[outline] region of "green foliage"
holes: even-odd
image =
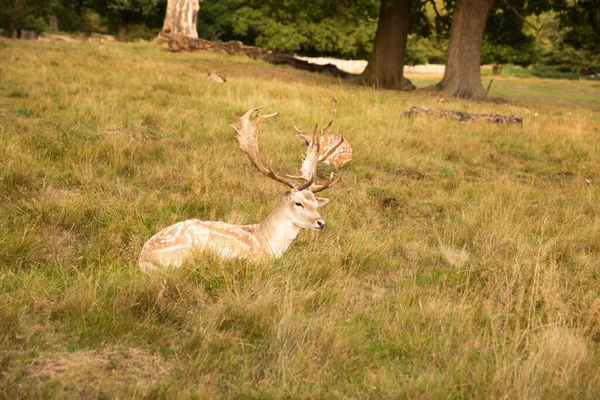
[[[600,71],[600,54],[594,47],[596,43],[587,43],[584,45],[582,41],[578,43],[573,40],[573,29],[566,25],[564,14],[551,11],[529,18],[530,22],[541,28],[536,33],[536,45],[539,56],[535,63],[536,68],[541,69],[553,70],[560,72],[575,72],[581,75],[586,76]],[[526,30],[533,32],[532,28],[526,27]]]
[[[526,66],[531,64],[535,61],[537,56],[534,36],[524,33],[523,28],[524,23],[510,10],[497,6],[490,13],[486,26],[482,51],[482,64],[496,63],[501,64],[508,63]]]
[[[148,28],[145,24],[137,24],[129,26],[128,31],[128,40],[132,41],[141,40],[151,41],[155,39],[160,31],[159,28],[152,29]]]
[[[543,54],[538,64],[543,67],[563,72],[574,71],[584,76],[587,76],[600,73],[600,57],[597,53],[584,49],[577,50],[572,47],[562,43],[554,51]]]
[[[269,49],[288,52],[295,52],[302,48],[309,40],[301,34],[298,28],[298,24],[288,25],[268,17],[265,12],[265,9],[255,9],[245,6],[239,9],[235,12],[232,20],[233,26],[233,34],[240,37],[254,38],[254,42],[257,46]]]
[[[568,2],[559,9],[558,17],[560,21],[560,25],[562,29],[562,40],[559,52],[554,52],[546,56],[546,63],[554,67],[559,70],[563,69],[568,65],[574,70],[578,71],[583,75],[596,74],[600,74],[600,1],[596,0],[577,0],[572,3]],[[569,64],[569,57],[572,61]]]
[[[568,2],[560,9],[559,16],[562,27],[570,27],[565,33],[563,40],[565,44],[572,46],[575,50],[579,49],[600,54],[600,1],[596,0],[576,0],[572,2]]]
[[[20,27],[22,29],[34,31],[39,34],[40,34],[49,30],[49,27],[43,17],[36,17],[30,14],[24,17],[21,21]]]
[[[405,62],[406,65],[437,64],[444,64],[445,62],[447,41],[437,36],[433,36],[429,38],[423,38],[413,34],[409,34],[408,37]]]
[[[236,40],[274,50],[313,56],[329,56],[343,58],[365,59],[369,57],[375,37],[380,0],[346,0],[339,2],[320,0],[307,2],[298,0],[277,1],[243,0],[205,0],[201,4],[198,20],[199,36],[210,40]],[[551,1],[539,0],[534,1],[512,0],[509,5],[540,29],[534,30],[526,24],[506,5],[499,3],[491,12],[487,22],[482,51],[482,63],[507,63],[565,72],[574,71],[586,76],[600,71],[600,20],[598,0]],[[47,31],[48,15],[57,15],[60,31],[92,33],[116,33],[118,24],[130,25],[129,38],[151,40],[162,26],[167,0],[41,0],[36,2],[27,1],[18,22],[18,29],[34,30],[39,33]],[[446,46],[455,0],[448,0],[443,2],[412,2],[410,31],[405,64],[444,63]],[[0,0],[0,27],[6,28],[11,17],[14,0]]]
[[[580,78],[580,74],[576,72],[564,72],[548,69],[541,69],[533,67],[524,67],[519,65],[505,64],[502,69],[502,76],[507,77],[515,77],[522,78],[535,77],[549,79],[562,79],[577,80]],[[490,72],[487,76],[491,76]]]
[[[378,9],[378,2],[373,0],[356,1],[343,4],[322,1],[305,3],[292,1],[281,4],[277,2],[261,2],[246,0],[236,0],[214,1],[206,0],[201,6],[198,25],[199,35],[207,39],[240,40],[245,43],[279,51],[294,52],[306,55],[323,55],[345,58],[367,58],[371,51],[377,25]]]
[[[207,1],[202,4],[199,16],[199,35],[207,39],[236,40],[275,50],[299,53],[305,55],[366,59],[370,55],[377,27],[379,2],[371,0],[353,1],[343,3],[327,2],[296,2],[292,1],[281,4],[277,2],[256,2],[245,0]],[[439,62],[444,59],[443,48],[436,47],[442,41],[435,38],[417,40],[417,36],[429,36],[432,31],[432,22],[424,15],[423,4],[414,1],[411,28],[414,38],[410,46],[408,64],[423,60],[431,62]]]
[[[105,7],[112,12],[118,14],[122,14],[126,13],[131,14],[136,14],[144,16],[148,15],[153,12],[156,7],[159,0],[105,0],[106,2]]]

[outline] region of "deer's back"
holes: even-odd
[[[341,167],[351,161],[352,157],[352,148],[346,139],[340,134],[331,134],[322,136],[319,139],[319,144],[320,148],[319,155],[319,161],[326,164],[330,164],[337,168]]]
[[[226,259],[241,257],[254,259],[260,257],[260,244],[249,228],[215,221],[203,221],[196,219],[191,219],[168,226],[150,238],[143,247],[139,260],[140,267],[145,270],[160,266],[164,267],[169,266],[178,267],[186,259],[196,252],[211,251]]]

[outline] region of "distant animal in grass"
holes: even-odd
[[[325,223],[317,209],[329,201],[325,198],[316,197],[315,194],[332,186],[338,182],[333,173],[323,185],[314,184],[319,151],[319,137],[323,131],[315,129],[302,164],[301,176],[280,176],[261,161],[258,144],[258,135],[261,125],[277,113],[250,118],[260,109],[256,108],[248,110],[234,127],[240,148],[257,170],[268,177],[289,187],[278,207],[262,222],[250,225],[237,225],[220,222],[193,219],[177,223],[162,230],[149,239],[144,246],[139,257],[139,265],[142,270],[148,271],[158,267],[178,267],[197,252],[212,251],[223,259],[242,258],[256,260],[281,257],[302,229],[324,229]]]
[[[334,117],[328,125],[321,130],[322,134],[318,136],[319,140],[319,147],[318,162],[339,168],[349,163],[352,159],[352,148],[346,138],[339,133],[333,134],[326,134],[333,124],[336,114],[337,99],[333,95],[334,107],[332,111],[334,113]],[[310,147],[314,135],[300,130],[294,125],[294,127],[298,133],[296,136]]]
[[[206,78],[207,83],[208,82],[217,83],[224,83],[227,81],[226,76],[220,74],[214,71],[210,71],[212,72],[209,72]]]

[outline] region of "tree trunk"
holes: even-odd
[[[480,77],[481,57],[483,35],[489,12],[497,0],[458,0],[453,14],[450,33],[444,77],[440,83],[444,94],[461,98],[474,99],[485,99],[487,95],[482,85]]]
[[[164,19],[163,32],[170,34],[178,34],[187,36],[193,38],[198,38],[197,27],[197,14],[200,8],[199,4],[201,0],[168,0],[165,21]]]
[[[404,88],[403,70],[406,48],[411,4],[411,0],[382,0],[380,10],[377,30],[372,53],[365,71],[354,80],[360,83],[383,88],[400,90]]]
[[[25,5],[26,0],[14,0],[13,5],[11,12],[10,19],[9,18],[6,34],[7,38],[12,38],[16,37],[16,34],[22,12]]]
[[[117,30],[117,40],[120,42],[126,42],[128,41],[127,28],[127,21],[125,17],[121,17],[119,20]]]

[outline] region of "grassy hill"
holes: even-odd
[[[0,195],[0,398],[462,398],[596,398],[600,393],[600,210],[598,203],[600,180],[599,83],[533,79],[500,79],[493,85],[513,101],[503,104],[465,102],[418,93],[400,93],[347,85],[334,78],[240,58],[208,54],[170,54],[153,45],[75,44],[0,40]],[[295,173],[303,146],[293,135],[292,122],[306,128],[330,118],[331,92],[339,100],[335,127],[354,145],[354,162],[338,172],[344,180],[323,194],[331,202],[320,211],[328,226],[323,232],[303,231],[281,260],[266,263],[222,262],[208,255],[177,271],[145,275],[135,266],[142,245],[153,233],[174,222],[193,217],[242,224],[260,221],[277,205],[285,188],[257,173],[238,149],[231,126],[248,108],[263,107],[264,113],[280,112],[263,126],[261,141],[264,158],[280,172]],[[523,115],[523,127],[400,116],[410,105]],[[221,85],[204,81],[210,69],[228,75],[228,82]]]

